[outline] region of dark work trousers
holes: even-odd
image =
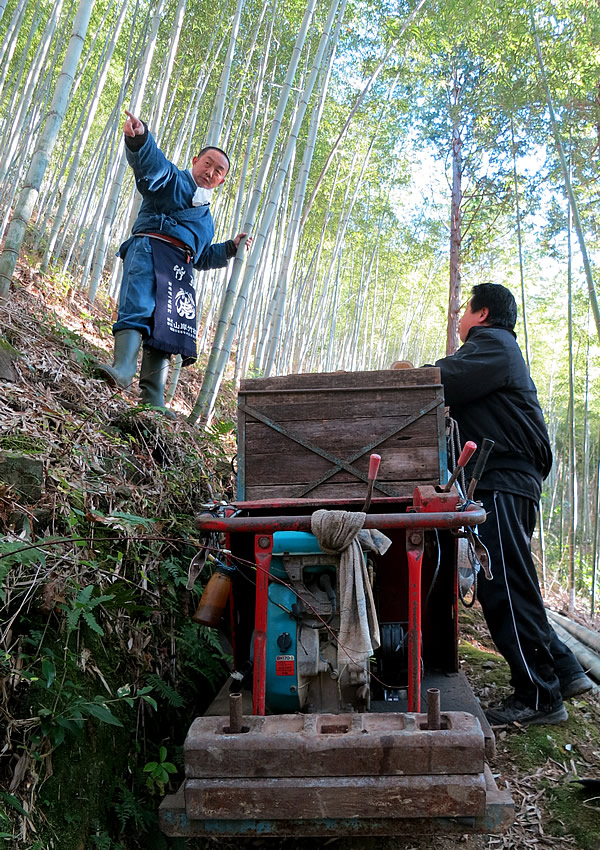
[[[489,551],[493,581],[487,581],[481,571],[478,577],[478,595],[492,639],[508,663],[511,671],[511,681],[518,699],[535,710],[549,709],[561,702],[560,683],[565,684],[584,672],[573,654],[557,636],[548,621],[531,552],[531,539],[537,519],[537,505],[532,499],[499,491],[478,490],[477,495],[487,512],[487,521],[479,527],[479,536]]]

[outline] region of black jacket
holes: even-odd
[[[552,464],[552,455],[547,430],[534,386],[513,332],[502,328],[477,326],[471,328],[464,344],[455,354],[438,360],[435,365],[440,368],[446,403],[450,408],[450,415],[458,422],[462,444],[471,439],[480,446],[484,437],[494,440],[495,444],[480,483],[480,488],[503,490],[538,499],[542,480],[548,475]],[[476,458],[477,452],[466,471],[468,478]]]

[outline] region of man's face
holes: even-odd
[[[471,301],[469,301],[464,311],[459,320],[458,327],[459,339],[464,343],[470,330],[474,326],[481,326],[486,324],[489,309],[485,307],[477,311],[473,312],[471,308]]]
[[[199,156],[194,157],[191,171],[196,184],[200,187],[208,189],[213,189],[224,182],[229,167],[227,159],[223,153],[214,149],[210,149]]]

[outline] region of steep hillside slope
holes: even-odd
[[[110,317],[105,309],[69,299],[25,267],[19,267],[21,283],[2,312],[0,331],[0,589],[3,608],[0,632],[0,835],[17,847],[165,847],[165,841],[155,828],[158,800],[172,771],[181,764],[180,746],[191,717],[208,703],[225,670],[218,633],[194,625],[189,618],[199,594],[185,590],[189,562],[199,547],[192,519],[204,503],[232,497],[231,455],[235,452],[231,399],[222,394],[221,423],[207,433],[190,427],[182,416],[172,421],[156,412],[139,410],[134,399],[113,391],[93,375],[93,357],[105,357],[110,344]],[[188,369],[183,375],[175,407],[184,412],[195,401],[200,373]]]

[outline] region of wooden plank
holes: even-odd
[[[244,404],[276,422],[297,421],[349,421],[368,418],[375,419],[397,417],[401,423],[402,418],[414,415],[437,398],[439,402],[439,406],[443,408],[443,397],[423,389],[415,391],[414,397],[389,391],[365,391],[360,397],[360,401],[343,396],[326,393],[318,397],[310,393],[291,396],[285,393],[259,397],[247,393]],[[246,419],[250,420],[251,412],[245,412]]]
[[[375,451],[384,459],[387,452],[394,456],[400,454],[408,454],[412,451],[431,450],[437,455],[439,451],[435,438],[435,432],[423,435],[417,435],[404,439],[401,435],[389,436],[378,434],[375,428],[364,431],[357,429],[354,440],[351,434],[342,434],[337,441],[333,437],[322,440],[313,436],[304,437],[305,445],[287,436],[267,430],[254,434],[248,428],[249,440],[245,443],[248,456],[265,455],[275,458],[288,456],[291,451],[299,454],[315,452],[315,448],[321,450],[320,454],[328,454],[340,460],[355,464],[366,456],[367,460],[370,452]],[[374,444],[375,448],[369,449]]]
[[[373,449],[383,443],[385,438],[391,438],[397,434],[397,424],[395,420],[391,431],[386,435],[381,435],[362,445],[359,449],[348,456],[347,460],[336,454],[328,452],[318,445],[305,440],[298,430],[294,431],[287,428],[281,423],[276,423],[262,416],[259,411],[254,410],[252,415],[285,436],[293,443],[297,443],[321,458],[325,458],[331,465],[327,472],[312,479],[306,492],[323,484],[339,469],[345,469],[352,477],[356,477],[366,483],[367,479],[365,474],[356,469],[352,464]],[[437,403],[434,398],[423,410],[419,411],[410,419],[405,422],[405,426],[409,424],[434,407]],[[393,494],[379,483],[377,488],[388,495]],[[290,459],[284,456],[283,465]],[[248,412],[249,408],[240,406],[240,408]],[[273,466],[275,462],[271,457],[270,461]],[[293,451],[289,451],[290,456],[293,456]]]
[[[238,412],[239,435],[244,439],[238,455],[238,496],[245,499],[293,498],[309,495],[315,498],[361,498],[366,492],[366,476],[370,451],[376,451],[384,457],[378,478],[387,495],[410,498],[416,483],[439,483],[444,466],[445,443],[443,393],[437,368],[412,370],[383,370],[377,372],[306,374],[242,381]],[[336,470],[338,462],[346,466],[344,471]],[[306,487],[316,483],[314,489],[305,494]],[[364,480],[353,477],[356,468]]]
[[[401,426],[403,420],[392,417],[383,417],[378,419],[366,418],[343,420],[306,421],[303,425],[301,433],[305,440],[318,445],[327,451],[336,452],[341,456],[348,456],[379,436],[389,433],[396,421]],[[435,410],[408,426],[393,437],[388,438],[377,450],[391,448],[435,447],[437,452],[438,427],[437,414]],[[245,426],[245,444],[246,452],[249,456],[266,453],[274,455],[291,450],[290,439],[262,423],[248,417]],[[298,445],[297,450],[309,451]]]
[[[302,447],[290,448],[290,453],[276,458],[269,454],[249,454],[246,460],[246,484],[259,482],[263,485],[293,483],[308,483],[330,471],[333,467],[332,463]],[[414,447],[409,450],[390,448],[385,451],[379,470],[378,481],[389,482],[413,479],[433,478],[438,475],[439,461],[436,447]],[[343,469],[330,478],[330,483],[338,483],[357,480],[352,474]],[[366,455],[352,465],[358,470],[367,474],[370,456]],[[364,482],[360,482],[362,487],[366,486]]]
[[[238,417],[237,440],[238,445],[237,462],[237,468],[236,495],[239,500],[245,498],[246,486],[246,464],[247,450],[246,443],[247,439],[246,424],[247,418],[245,413],[238,406]],[[240,393],[238,396],[238,405],[246,403],[245,396]]]
[[[249,501],[256,500],[298,499],[304,488],[299,484],[262,485],[257,483],[246,485],[245,499]],[[329,481],[307,494],[305,498],[318,499],[338,499],[343,500],[349,498],[365,499],[367,485],[359,481],[332,485]],[[418,480],[414,479],[400,482],[386,482],[386,487],[393,491],[395,497],[399,499],[412,500],[413,492],[416,486],[429,484],[435,486],[440,482],[437,478]]]
[[[321,388],[333,388],[337,391],[350,390],[348,391],[362,390],[366,387],[380,387],[393,388],[426,385],[441,385],[440,370],[436,367],[423,367],[418,369],[402,370],[383,370],[359,372],[305,373],[267,378],[247,379],[241,381],[240,392],[244,393],[289,390],[294,392],[302,389],[313,390]]]
[[[320,498],[310,495],[301,499],[294,498],[290,499],[277,498],[252,501],[243,501],[237,500],[233,503],[237,510],[247,511],[261,515],[265,515],[281,513],[287,513],[291,515],[306,515],[321,507]],[[394,499],[375,493],[372,499],[372,507],[369,513],[403,513],[408,506],[412,504],[412,499]],[[359,496],[350,499],[333,499],[327,500],[332,509],[360,510],[364,499]]]

